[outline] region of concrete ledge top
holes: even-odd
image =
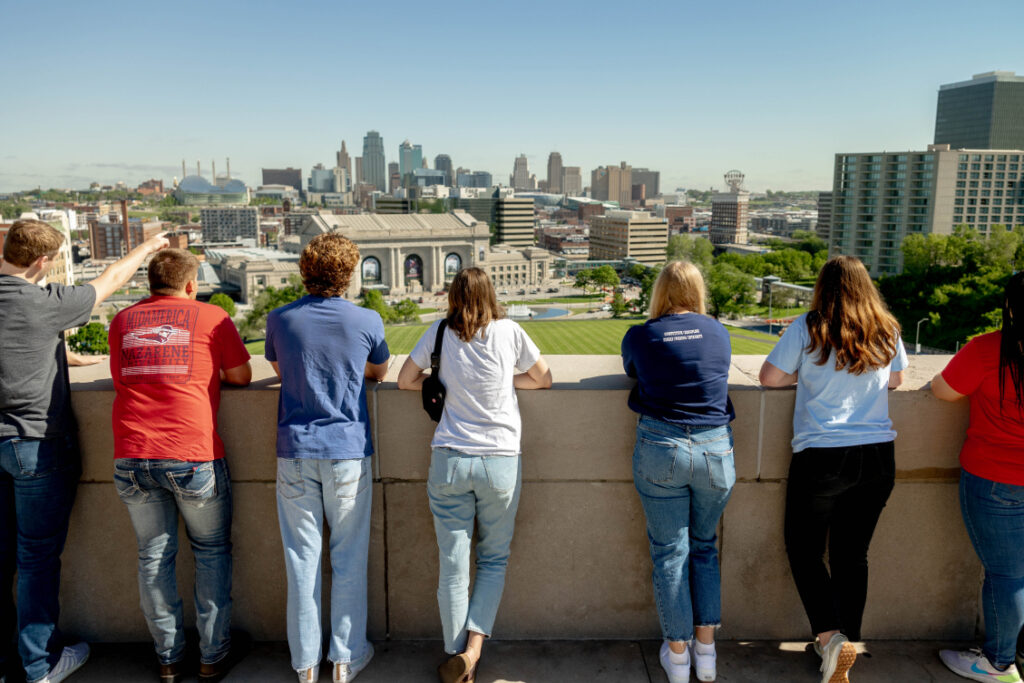
[[[630,390],[635,382],[623,373],[620,356],[576,355],[545,355],[552,370],[555,390]],[[947,355],[912,356],[901,391],[919,390],[925,387],[935,375],[945,367],[951,357]],[[730,390],[764,390],[757,381],[758,372],[766,356],[733,355],[729,378]],[[113,387],[108,363],[101,363],[96,365],[70,368],[70,377],[73,391],[111,391]],[[245,390],[277,390],[278,381],[269,362],[261,356],[254,356],[251,361],[253,369],[253,383],[245,389],[225,387],[228,391]],[[397,375],[407,356],[397,355],[391,358],[387,378],[377,389],[382,390],[397,390]]]

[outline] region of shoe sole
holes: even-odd
[[[439,678],[442,683],[457,683],[465,681],[469,672],[468,662],[468,658],[462,655],[455,655],[450,658],[437,667]]]
[[[849,683],[848,672],[855,662],[857,654],[855,646],[849,642],[843,644],[837,659],[835,671],[826,683]]]

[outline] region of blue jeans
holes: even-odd
[[[114,483],[120,497],[125,504],[136,536],[138,551],[138,581],[141,607],[160,663],[169,664],[182,660],[185,648],[182,602],[177,589],[175,562],[178,549],[178,518],[181,513],[195,559],[194,599],[202,663],[215,663],[228,654],[230,642],[232,564],[231,543],[232,503],[230,479],[226,461],[192,462],[169,459],[140,459],[122,458],[114,461]]]
[[[446,448],[434,448],[432,452],[428,481],[428,495],[439,551],[439,582],[437,595],[442,624],[445,652],[454,654],[465,651],[468,630],[490,636],[502,594],[521,488],[521,459],[516,456],[490,456],[470,455]],[[469,594],[470,576],[469,558],[475,520],[477,528],[476,571],[472,594]]]
[[[63,646],[57,625],[59,613],[60,556],[64,547],[72,508],[81,471],[80,454],[75,436],[67,435],[44,439],[10,437],[0,438],[0,508],[3,516],[0,549],[0,569],[3,573],[3,586],[11,587],[17,570],[17,608],[15,612],[9,588],[2,591],[2,643],[10,643],[16,626],[18,630],[18,649],[28,682],[43,678],[59,659]]]
[[[1002,668],[1014,663],[1018,634],[1024,624],[1024,554],[1020,551],[1024,542],[1024,486],[999,483],[962,471],[959,488],[961,509],[968,534],[985,570],[982,596],[985,627],[984,653],[991,663]]]
[[[694,626],[719,626],[721,618],[720,576],[717,547],[717,525],[730,496],[735,480],[732,433],[730,426],[708,427],[685,427],[642,416],[637,427],[633,464],[634,482],[644,509],[653,568],[652,577],[656,603],[664,639],[675,641],[688,641],[694,636]]]
[[[280,528],[284,549],[288,591],[286,616],[287,634],[293,668],[300,671],[318,665],[322,659],[321,562],[324,516],[330,529],[329,549],[332,574],[330,605],[331,632],[328,656],[332,662],[357,665],[372,656],[372,649],[366,637],[367,609],[367,570],[372,500],[370,457],[346,460],[278,458],[277,499]]]

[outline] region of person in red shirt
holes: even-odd
[[[109,331],[110,365],[116,393],[113,409],[115,485],[128,510],[137,537],[140,600],[160,664],[160,681],[170,683],[183,676],[185,648],[182,609],[175,578],[178,514],[183,517],[195,557],[195,608],[200,640],[199,681],[218,681],[237,660],[239,647],[232,648],[230,633],[232,563],[230,533],[232,514],[230,480],[222,442],[216,431],[221,382],[245,387],[251,380],[250,358],[231,319],[221,308],[196,301],[198,260],[185,249],[165,249],[152,258],[147,271],[152,296],[116,314]]]
[[[967,344],[932,381],[932,391],[940,400],[955,401],[968,396],[970,404],[969,427],[960,455],[961,473],[959,490],[962,515],[971,541],[984,567],[983,604],[985,639],[982,649],[964,651],[942,650],[939,657],[955,673],[973,680],[1017,683],[1021,681],[1015,658],[1018,635],[1024,625],[1024,554],[1019,550],[1024,543],[1024,271],[1011,276],[1006,286],[1001,330],[976,337]]]

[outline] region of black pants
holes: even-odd
[[[808,448],[793,455],[788,480],[784,531],[786,548],[794,580],[814,634],[838,629],[852,640],[860,640],[862,617],[866,599],[868,570],[867,552],[876,524],[894,486],[894,452],[893,441],[859,446],[828,448]],[[823,563],[827,537],[828,541],[829,567]]]

